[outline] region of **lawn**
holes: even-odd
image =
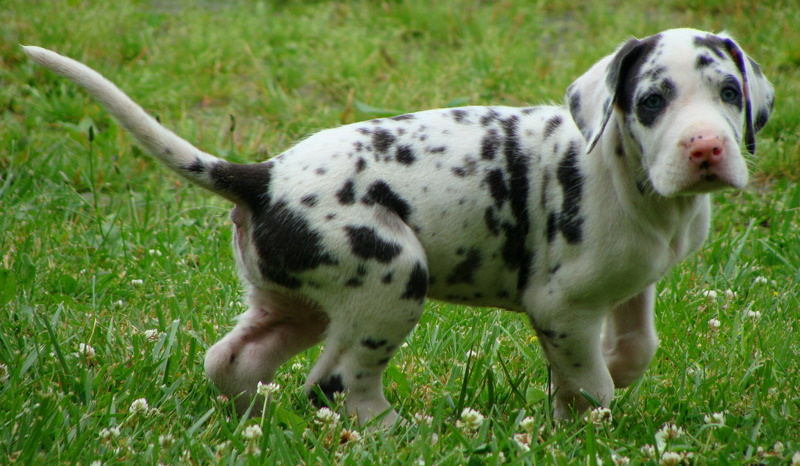
[[[390,464],[679,464],[800,464],[800,11],[798,3],[719,0],[611,1],[307,1],[5,0],[0,13],[0,464]],[[240,418],[203,376],[203,357],[206,349],[230,329],[243,308],[232,252],[228,203],[183,181],[143,153],[103,110],[76,86],[27,61],[18,44],[40,45],[76,58],[102,72],[170,128],[206,150],[235,161],[262,161],[318,129],[391,114],[458,105],[525,105],[561,101],[568,84],[625,39],[683,26],[731,32],[776,86],[777,101],[773,117],[758,137],[758,153],[748,159],[753,177],[749,189],[714,195],[715,220],[706,246],[663,278],[658,288],[657,321],[662,344],[647,374],[629,389],[618,390],[609,414],[567,422],[553,421],[547,391],[548,369],[534,335],[521,315],[429,301],[421,323],[395,357],[384,377],[387,396],[408,422],[387,432],[359,428],[350,418],[316,410],[305,398],[301,386],[320,349],[299,355],[282,369],[275,382],[280,386],[261,418]]]

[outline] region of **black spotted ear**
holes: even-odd
[[[726,50],[733,60],[742,76],[745,113],[745,131],[744,140],[745,146],[750,154],[755,154],[756,149],[755,134],[763,128],[770,116],[774,103],[774,90],[771,84],[764,76],[757,63],[746,55],[734,40],[723,35],[721,38]]]
[[[626,78],[628,71],[648,45],[647,41],[631,39],[620,47],[615,54],[608,56],[596,64],[586,73],[580,77],[568,88],[566,97],[572,117],[587,143],[586,153],[591,152],[601,137],[613,111],[614,106],[618,103],[618,95],[623,86],[621,84]]]

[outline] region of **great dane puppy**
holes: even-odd
[[[251,404],[258,382],[271,382],[280,364],[325,338],[325,350],[306,381],[307,394],[319,404],[337,392],[346,392],[346,408],[363,423],[377,416],[387,425],[397,418],[383,394],[381,375],[394,352],[420,319],[426,297],[477,306],[490,306],[527,313],[551,367],[556,417],[565,417],[591,407],[586,394],[608,407],[616,387],[626,387],[642,375],[658,347],[653,315],[656,280],[703,243],[710,225],[709,193],[727,187],[743,189],[749,176],[740,145],[755,153],[754,134],[766,124],[773,104],[773,89],[758,67],[729,36],[681,28],[625,43],[569,86],[565,106],[509,107],[472,107],[432,110],[347,125],[315,134],[265,163],[235,164],[199,150],[158,123],[109,81],[80,63],[38,47],[24,47],[31,59],[80,85],[109,110],[146,150],[185,178],[233,202],[234,246],[236,261],[246,285],[249,307],[232,331],[208,350],[205,365],[208,378],[244,412]]]

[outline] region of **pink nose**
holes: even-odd
[[[689,153],[690,160],[697,165],[702,165],[706,166],[718,164],[724,157],[724,147],[723,142],[719,137],[698,135],[698,136],[691,138],[687,148]]]

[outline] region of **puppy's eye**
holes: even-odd
[[[739,91],[732,87],[726,87],[721,90],[720,96],[723,101],[729,103],[733,103],[737,101],[739,97]]]
[[[656,94],[650,94],[642,99],[640,102],[640,106],[641,106],[648,110],[657,110],[661,109],[666,106],[666,101],[662,95]]]

